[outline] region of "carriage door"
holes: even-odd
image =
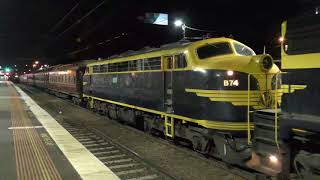
[[[163,70],[164,68],[164,106],[166,113],[173,113],[173,105],[172,107],[173,101],[173,75],[172,71],[173,67],[173,56],[165,56],[163,66],[164,64]]]

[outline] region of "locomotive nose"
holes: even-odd
[[[254,62],[259,64],[260,68],[263,72],[267,72],[271,69],[272,69],[274,63],[273,62],[273,58],[268,54],[263,54],[261,55],[257,55],[252,57],[252,59]]]
[[[261,68],[263,71],[268,71],[272,68],[273,64],[273,60],[271,56],[269,55],[263,55],[260,59],[259,64],[260,62]]]

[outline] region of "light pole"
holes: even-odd
[[[185,39],[185,30],[186,26],[183,22],[182,20],[176,20],[174,23],[176,27],[181,27],[183,32],[183,39]]]
[[[194,31],[209,32],[214,32],[216,31],[207,30],[199,29],[188,26],[181,20],[180,19],[176,19],[174,23],[176,27],[181,27],[183,32],[183,39],[187,38],[186,37],[186,29],[192,30]]]

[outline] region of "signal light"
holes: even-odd
[[[6,67],[5,69],[5,73],[6,71],[7,73],[11,71],[12,70],[8,67]]]

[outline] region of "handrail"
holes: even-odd
[[[274,101],[275,105],[274,103],[275,107],[275,126],[274,124],[275,128],[274,126],[275,135],[274,139],[278,149],[279,149],[278,134],[278,114],[277,110],[278,112],[278,106],[277,95],[278,91],[277,93],[278,89],[278,78],[279,74],[282,74],[280,73],[282,72],[276,74],[275,93],[275,99]]]
[[[288,74],[288,72],[280,72],[276,74],[276,78],[275,91],[275,105],[274,103],[275,107],[275,126],[274,124],[275,128],[274,130],[275,136],[274,138],[277,148],[280,149],[279,145],[278,136],[278,119],[279,121],[278,116],[278,106],[277,102],[278,104],[277,98],[278,100],[278,82],[277,84],[279,77],[278,79],[279,75],[284,74]],[[290,91],[290,84],[289,86],[289,93]],[[281,89],[283,88],[281,87],[280,87]]]
[[[268,75],[270,75],[275,74],[276,76],[275,96],[275,100],[274,98],[275,104],[276,109],[277,107],[277,95],[278,75],[282,73],[281,72],[279,73],[269,73],[271,74],[265,73],[249,73],[248,76],[248,91],[247,96],[248,94],[247,101],[247,142],[249,146],[251,143],[251,134],[250,117],[250,113],[253,111],[250,111],[250,102],[251,90],[250,77],[253,75],[266,75],[268,79]],[[278,117],[277,117],[276,118],[276,123],[275,127],[278,123]],[[278,146],[278,140],[275,136],[275,140]],[[278,132],[279,131],[275,130],[276,132],[275,131],[276,135]],[[276,111],[276,117],[277,116],[277,113]],[[272,86],[271,89],[272,91]],[[261,91],[260,89],[259,91]],[[277,129],[276,127],[275,129]]]
[[[249,146],[251,143],[251,134],[250,119],[250,89],[251,91],[250,78],[251,74],[249,72],[248,77],[248,88],[247,95],[248,93],[247,102],[248,102],[247,105],[247,142]]]

